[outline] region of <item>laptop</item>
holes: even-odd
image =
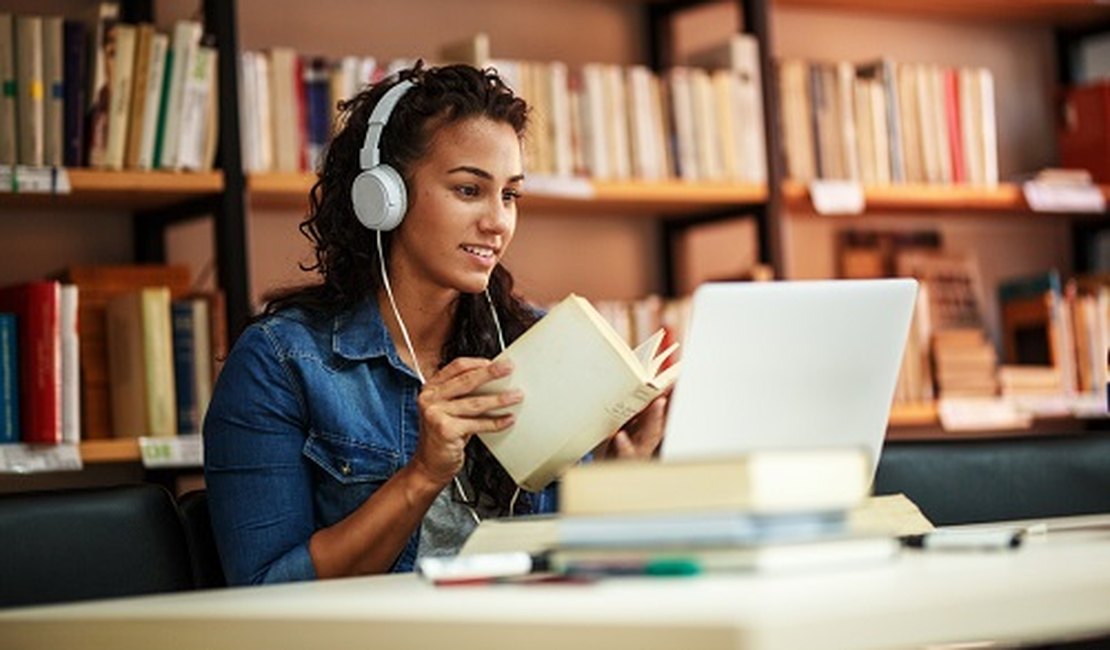
[[[813,449],[852,447],[865,449],[870,457],[872,478],[877,466],[918,288],[914,279],[795,281],[704,284],[694,293],[691,322],[683,345],[682,370],[672,395],[661,452],[663,461],[715,458],[758,450],[802,448]]]

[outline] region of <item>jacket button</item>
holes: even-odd
[[[349,462],[343,461],[341,464],[340,469],[341,473],[345,476],[349,476],[352,470]]]

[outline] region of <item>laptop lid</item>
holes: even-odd
[[[682,370],[672,395],[661,453],[663,461],[735,455],[758,449],[856,447],[869,451],[872,475],[877,466],[914,305],[918,282],[911,279],[873,280],[787,281],[763,283],[712,283],[703,285],[694,293],[691,322],[683,345]]]

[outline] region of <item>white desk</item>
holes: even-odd
[[[0,647],[7,649],[203,649],[268,650],[320,648],[511,649],[654,648],[882,648],[985,639],[1039,641],[1110,632],[1110,531],[1030,543],[1016,552],[950,554],[911,552],[888,564],[793,575],[718,575],[672,579],[629,578],[588,585],[511,585],[435,588],[411,576],[390,576],[181,594],[0,611]]]

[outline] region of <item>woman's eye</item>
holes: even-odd
[[[520,199],[521,195],[520,191],[513,189],[508,190],[504,190],[502,193],[502,200],[507,203],[514,202]]]
[[[479,188],[474,185],[461,185],[456,187],[456,192],[460,195],[467,198],[473,198],[479,196]]]

